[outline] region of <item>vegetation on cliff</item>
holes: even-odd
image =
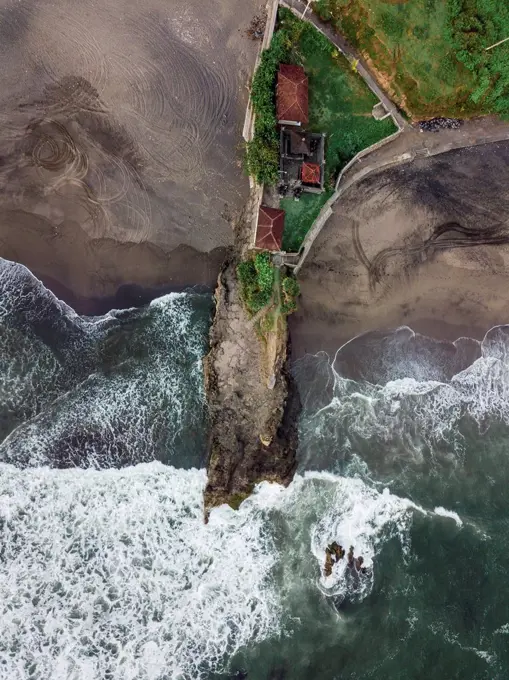
[[[297,310],[296,300],[300,292],[299,284],[295,278],[287,275],[281,276],[281,270],[274,265],[269,252],[259,252],[238,264],[237,269],[237,276],[240,286],[240,295],[244,305],[250,316],[258,316],[257,320],[258,328],[263,335],[277,328],[279,318],[286,316]]]
[[[278,180],[279,157],[279,139],[277,131],[277,124],[275,102],[275,83],[277,71],[280,63],[288,60],[289,50],[289,37],[284,31],[275,33],[269,48],[262,53],[260,63],[252,81],[251,90],[251,99],[255,115],[255,127],[253,139],[247,143],[245,160],[246,170],[260,184],[273,184]]]
[[[316,0],[314,8],[321,18],[332,23],[336,30],[344,35],[370,60],[382,83],[402,107],[415,118],[438,115],[463,116],[487,113],[509,114],[509,41],[486,52],[487,47],[509,36],[509,6],[505,0],[423,0],[419,2],[405,2],[389,3],[384,0]]]
[[[281,284],[282,298],[282,302],[281,307],[284,314],[288,315],[297,310],[297,305],[296,300],[300,293],[300,287],[297,280],[292,276],[285,276],[282,280]]]
[[[269,253],[264,252],[260,252],[253,257],[241,262],[237,267],[237,276],[240,283],[241,298],[248,312],[252,315],[256,313],[269,304],[273,296],[274,274],[274,266],[271,261]]]

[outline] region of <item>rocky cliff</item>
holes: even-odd
[[[250,494],[257,481],[268,480],[286,485],[291,481],[296,467],[297,423],[300,403],[288,369],[288,336],[286,322],[268,337],[261,337],[242,305],[235,270],[234,256],[221,273],[216,291],[216,313],[210,336],[211,349],[205,360],[205,377],[210,417],[208,481],[204,494],[205,515],[212,508],[224,502],[236,507]]]

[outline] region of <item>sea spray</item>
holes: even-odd
[[[297,476],[285,496],[282,509],[292,526],[296,543],[303,542],[314,558],[314,575],[318,587],[328,596],[348,597],[350,601],[361,601],[372,591],[375,570],[374,561],[384,542],[393,538],[398,538],[403,555],[409,552],[409,532],[414,511],[425,512],[407,499],[403,499],[391,494],[387,488],[377,489],[359,478],[342,477],[328,473],[307,472],[304,476]],[[352,545],[356,557],[362,555],[367,572],[361,579],[351,579],[352,573],[347,567],[346,556],[333,566],[332,576],[324,576],[325,547],[334,541],[342,545],[346,552]]]

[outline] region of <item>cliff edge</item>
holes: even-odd
[[[242,303],[234,258],[224,266],[219,278],[216,293],[216,312],[210,335],[211,350],[204,360],[206,391],[209,405],[210,425],[208,480],[204,494],[205,517],[216,506],[227,503],[236,508],[251,492],[256,483],[266,480],[286,485],[291,481],[296,468],[297,422],[300,404],[296,390],[291,389],[292,379],[288,369],[288,335],[286,320],[274,330],[262,336],[256,329],[255,319],[250,319]]]

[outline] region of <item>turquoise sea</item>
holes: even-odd
[[[201,359],[206,351],[213,297],[195,293],[168,294],[141,308],[113,311],[102,317],[81,317],[46,290],[24,267],[0,259],[0,678],[8,680],[208,680],[421,679],[496,679],[509,677],[509,581],[506,571],[509,525],[509,354],[509,330],[502,326],[490,330],[481,344],[465,338],[452,345],[417,336],[408,328],[356,338],[331,357],[321,353],[296,361],[293,368],[302,401],[298,474],[287,490],[264,482],[236,513],[225,506],[214,511],[208,525],[203,524],[202,495],[205,479],[206,416]],[[323,573],[326,545],[335,540],[364,557],[367,573],[354,578],[342,561],[327,578]]]

